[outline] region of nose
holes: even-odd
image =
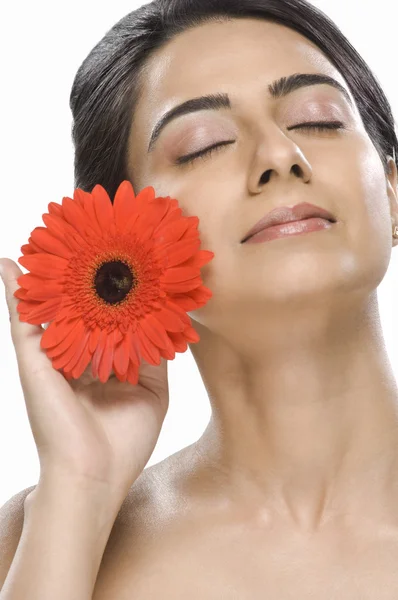
[[[278,128],[279,135],[275,135],[271,143],[269,133],[267,139],[258,145],[252,167],[249,174],[248,183],[249,190],[255,194],[262,191],[263,185],[269,183],[271,178],[278,179],[288,182],[292,177],[301,179],[305,183],[309,183],[312,177],[312,168],[309,162],[302,152],[298,145],[288,137]]]

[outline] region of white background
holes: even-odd
[[[33,228],[44,225],[41,218],[50,201],[61,202],[63,196],[73,196],[73,147],[71,139],[71,115],[69,107],[69,94],[76,71],[90,50],[117,21],[143,3],[132,0],[102,3],[97,0],[71,0],[63,3],[38,0],[32,1],[4,2],[0,10],[1,35],[0,40],[1,74],[0,109],[1,113],[1,167],[0,257],[8,257],[15,261],[21,256],[20,247],[27,242]],[[25,407],[14,350],[9,331],[9,322],[3,287],[0,291],[0,506],[20,490],[36,484],[39,476],[39,462]],[[396,76],[396,22],[392,14],[395,0],[361,0],[314,0],[313,4],[321,9],[332,18],[372,68],[392,105],[394,115],[398,119],[398,88]],[[169,362],[170,406],[157,445],[147,466],[154,464],[200,437],[210,417],[210,406],[205,389],[189,349]],[[398,342],[393,339],[398,333],[395,311],[397,296],[397,249],[394,249],[388,273],[379,288],[379,303],[386,344],[394,370],[398,376]]]

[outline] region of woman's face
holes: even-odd
[[[211,329],[223,331],[245,325],[245,318],[269,318],[282,308],[303,305],[308,307],[334,298],[349,299],[347,292],[356,291],[367,293],[377,287],[388,268],[392,244],[392,215],[398,216],[396,204],[396,168],[391,158],[391,174],[386,178],[381,160],[365,129],[358,110],[343,78],[319,49],[299,33],[277,24],[255,19],[236,19],[230,22],[205,24],[180,34],[149,60],[143,80],[144,88],[135,112],[129,143],[129,176],[136,192],[151,184],[158,196],[170,196],[178,200],[185,216],[198,215],[202,248],[213,251],[216,257],[201,270],[204,284],[213,291],[213,296],[206,306],[189,315]],[[247,231],[266,213],[278,206],[295,204],[308,201],[329,210],[339,222],[326,230],[254,244],[241,243]],[[148,147],[153,129],[166,111],[187,100],[210,94],[229,95],[231,107],[192,112],[174,119],[163,128],[149,153]],[[348,91],[349,99],[339,90],[326,84],[303,87],[278,98],[271,97],[268,86],[276,80],[296,73],[323,74],[334,78]],[[318,131],[293,128],[299,124],[319,121],[341,121],[343,129]],[[202,158],[179,164],[180,158],[217,144],[222,144]]]

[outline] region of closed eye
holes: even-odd
[[[175,160],[174,164],[179,165],[183,165],[188,163],[192,163],[198,158],[207,158],[211,155],[213,151],[218,150],[224,146],[235,142],[235,140],[226,141],[220,142],[209,147],[191,154],[180,157]],[[303,129],[319,131],[330,130],[344,129],[344,124],[339,121],[326,122],[320,121],[322,122],[312,122],[296,125],[288,128],[289,131],[295,129]]]
[[[174,164],[178,165],[182,165],[187,163],[191,163],[198,158],[204,158],[206,155],[206,159],[214,150],[219,150],[222,146],[230,144],[235,142],[235,140],[231,140],[215,144],[203,150],[195,152],[195,153],[183,156],[176,159]]]
[[[341,121],[324,122],[315,122],[305,123],[288,128],[288,130],[296,129],[298,128],[303,129],[324,130],[329,130],[344,129],[344,125]]]

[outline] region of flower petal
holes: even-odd
[[[71,346],[70,351],[64,354],[65,364],[64,369],[69,372],[73,372],[75,368],[81,360],[83,354],[87,355],[91,359],[91,354],[86,352],[88,349],[88,342],[90,331],[83,326],[82,330],[77,334],[76,339],[73,345],[73,351]],[[89,361],[90,360],[86,361],[82,373],[86,367]],[[80,367],[82,364],[80,362]]]
[[[148,338],[142,328],[140,323],[138,323],[137,331],[137,335],[141,354],[146,361],[150,364],[155,365],[159,365],[161,361],[161,357],[158,349]]]
[[[123,232],[127,235],[132,233],[135,232],[136,226],[137,220],[138,222],[139,214],[134,209],[131,213],[125,224],[123,228]]]
[[[92,329],[90,333],[89,344],[89,349],[92,354],[94,353],[98,343],[101,332],[101,328],[97,325],[94,329]]]
[[[64,333],[63,337],[57,345],[52,347],[47,350],[47,356],[50,358],[54,358],[59,356],[65,353],[70,347],[73,341],[76,337],[82,333],[83,329],[83,323],[81,319],[76,319],[76,320],[63,327]]]
[[[56,280],[42,280],[41,285],[36,287],[32,287],[27,290],[27,294],[26,299],[28,300],[30,299],[38,301],[46,301],[52,298],[58,297],[60,300],[64,290],[64,285]]]
[[[50,298],[50,299],[42,303],[38,306],[31,309],[28,313],[28,318],[30,323],[39,325],[53,321],[57,313],[57,311],[61,302],[61,298]],[[18,312],[21,308],[21,302],[17,306]]]
[[[192,269],[191,267],[174,267],[170,268],[162,275],[161,280],[162,283],[176,283],[188,281],[197,278],[199,275],[196,269]]]
[[[132,385],[136,385],[138,383],[139,377],[139,365],[135,364],[134,362],[130,362],[127,374],[127,379]]]
[[[24,321],[29,322],[29,316],[32,310],[41,306],[42,306],[42,302],[35,302],[30,300],[26,301],[27,300],[23,299],[18,303],[17,308],[17,312],[19,313],[20,321]]]
[[[76,229],[83,239],[86,237],[86,231],[88,220],[84,211],[82,207],[75,201],[68,197],[64,197],[62,205],[65,219],[74,229]]]
[[[210,262],[214,256],[214,253],[209,251],[204,250],[200,250],[194,254],[187,260],[178,266],[189,266],[193,269],[200,269],[206,264]]]
[[[18,288],[14,293],[13,296],[21,300],[26,300],[27,298],[28,291],[27,290],[22,288]]]
[[[62,306],[60,306],[57,314],[55,318],[57,322],[58,321],[70,320],[72,318],[81,317],[82,315],[81,310],[78,310],[78,307],[71,306],[72,301],[63,296],[63,301]]]
[[[28,241],[30,246],[35,254],[42,251],[40,247],[33,241],[31,237],[29,237]]]
[[[103,353],[100,360],[98,372],[100,381],[104,383],[108,380],[112,370],[114,354],[114,331],[111,331],[107,336]]]
[[[91,356],[87,344],[83,352],[72,371],[72,376],[77,379],[81,376],[86,369],[90,362]]]
[[[130,181],[125,180],[120,183],[115,194],[113,204],[114,218],[116,226],[121,230],[123,230],[127,220],[131,214],[132,204],[135,198],[135,195],[133,187]]]
[[[128,372],[128,370],[125,370],[127,371],[123,373],[119,372],[115,365],[114,365],[113,369],[116,376],[119,380],[119,381],[124,382],[127,380]]]
[[[53,235],[62,241],[73,251],[81,252],[81,248],[84,244],[84,239],[80,236],[76,230],[63,219],[55,215],[45,213],[42,216],[43,221]]]
[[[199,335],[193,327],[188,327],[183,331],[184,335],[188,342],[192,343],[196,343],[200,340],[200,336]]]
[[[114,220],[113,207],[111,202],[109,196],[103,186],[98,184],[92,189],[92,194],[94,201],[94,207],[98,222],[100,227],[103,232],[109,232],[111,224]]]
[[[61,257],[44,253],[37,253],[34,255],[26,255],[18,259],[19,263],[35,275],[49,279],[62,278],[68,265],[68,261]]]
[[[54,347],[58,345],[62,340],[65,336],[65,328],[63,323],[58,323],[54,321],[45,329],[40,341],[40,345],[42,349],[46,349]]]
[[[114,369],[117,373],[122,375],[127,374],[129,364],[130,356],[130,345],[131,341],[127,335],[125,335],[120,343],[116,345],[114,353]]]
[[[78,320],[76,325],[67,334],[65,343],[62,343],[63,352],[55,356],[52,361],[53,367],[56,369],[65,368],[68,372],[68,363],[72,361],[75,365],[77,348],[81,343],[82,337],[84,337],[84,325],[82,320]],[[57,351],[56,349],[50,349],[46,355],[52,358],[53,353]]]
[[[177,314],[177,315],[180,319],[180,321],[186,325],[191,325],[191,320],[190,318],[182,308],[175,303],[169,299],[168,298],[165,302],[165,307],[169,310]]]
[[[167,348],[169,345],[167,335],[164,328],[158,320],[150,313],[149,313],[140,321],[140,325],[144,332],[151,342],[160,348]]]
[[[126,334],[130,342],[130,361],[131,361],[135,364],[139,365],[141,361],[141,355],[139,343],[137,333],[132,333],[130,329]]]
[[[73,200],[83,209],[85,209],[85,202],[87,198],[87,197],[91,198],[91,193],[87,192],[80,188],[75,188],[73,196]]]
[[[167,226],[160,230],[158,230],[158,236],[162,238],[162,243],[166,244],[170,242],[175,242],[180,240],[190,226],[188,218],[184,217],[172,222]]]
[[[124,338],[125,337],[123,333],[121,331],[119,327],[114,330],[115,341],[115,345],[120,343]]]
[[[50,233],[48,229],[44,227],[37,227],[32,231],[31,236],[34,243],[41,248],[40,252],[44,252],[56,255],[69,260],[72,256],[72,251],[61,241]]]
[[[156,248],[155,255],[165,255],[167,258],[167,266],[170,268],[180,264],[192,258],[195,253],[200,247],[200,240],[195,240],[180,241],[169,245],[165,248]]]
[[[185,326],[177,314],[169,309],[165,306],[163,306],[160,311],[157,311],[154,313],[156,317],[164,327],[168,331],[178,332],[182,332]]]
[[[183,333],[177,332],[169,332],[168,336],[169,335],[175,348],[176,352],[180,352],[180,353],[184,352],[188,349],[188,345]]]
[[[169,206],[167,200],[161,201],[163,200],[154,199],[147,204],[143,210],[139,213],[140,217],[140,226],[143,229],[147,229],[148,227],[157,228],[159,223],[167,213]],[[178,239],[175,235],[173,239],[177,240]],[[182,235],[182,231],[180,235]]]
[[[20,250],[24,255],[28,254],[32,254],[36,252],[38,250],[34,250],[31,244],[28,243],[21,246]]]
[[[83,204],[84,210],[87,216],[87,219],[93,232],[92,234],[102,238],[103,233],[99,224],[94,206],[94,200],[91,194],[82,190],[78,188],[75,191],[74,196],[76,200],[80,200],[80,203]]]
[[[189,296],[196,302],[198,306],[203,306],[203,304],[207,303],[213,296],[213,292],[208,288],[203,285],[189,292]]]
[[[198,287],[202,284],[202,280],[200,276],[196,277],[196,278],[186,281],[177,282],[173,283],[163,283],[162,286],[165,291],[172,294],[177,293],[187,292],[192,290]]]
[[[145,227],[143,225],[140,221],[138,227],[140,230],[139,236],[140,240],[140,243],[143,244],[153,237],[153,234],[154,228],[153,224]]]
[[[135,199],[135,203],[139,208],[143,208],[145,207],[152,201],[156,198],[156,194],[154,189],[153,186],[147,186],[140,190],[140,192],[136,195]]]
[[[61,205],[57,203],[53,202],[50,202],[48,205],[48,209],[49,213],[60,217],[62,218],[63,216],[63,210]]]
[[[171,340],[170,341],[170,349],[160,348],[159,350],[160,356],[168,360],[173,360],[175,357],[176,351],[174,346]]]
[[[171,294],[170,297],[177,305],[187,312],[195,310],[198,308],[198,304],[190,295],[192,291],[188,294]],[[192,290],[195,291],[197,290]]]
[[[93,355],[91,364],[92,366],[92,374],[94,378],[98,377],[98,370],[100,362],[104,349],[107,337],[107,333],[105,330],[101,330],[97,345]]]

